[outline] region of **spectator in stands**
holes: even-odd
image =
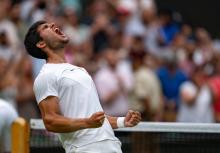
[[[16,86],[18,82],[17,74],[16,73],[18,69],[17,64],[18,61],[15,58],[15,54],[12,50],[8,36],[3,30],[0,34],[0,65],[1,69],[0,74],[0,97],[7,100],[10,103],[15,107],[16,107],[16,100],[15,100],[17,89],[16,91]]]
[[[165,61],[164,65],[159,68],[157,72],[157,74],[160,80],[162,87],[162,91],[164,96],[165,104],[165,115],[167,119],[164,120],[175,120],[175,115],[178,109],[179,103],[179,90],[180,86],[183,82],[187,80],[187,76],[185,74],[182,70],[178,68],[176,59],[176,55],[174,52],[170,51],[165,54]]]
[[[103,64],[97,72],[94,77],[99,96],[100,96],[101,103],[106,114],[116,116],[123,116],[128,110],[128,92],[130,91],[131,87],[131,80],[127,79],[130,78],[129,73],[127,73],[122,69],[121,68],[121,61],[118,61],[118,57],[117,50],[111,49],[113,48],[109,48],[105,50],[105,54],[106,65]]]
[[[92,39],[93,43],[93,49],[95,53],[99,53],[104,50],[104,48],[108,47],[110,42],[110,39],[113,39],[113,37],[115,34],[115,29],[110,21],[110,16],[109,16],[106,14],[98,14],[94,19],[94,21],[92,25],[91,34]]]
[[[194,58],[195,62],[197,65],[201,65],[204,64],[212,59],[214,51],[213,43],[211,39],[211,37],[207,30],[206,30],[203,28],[197,28],[195,32],[196,43],[197,47],[195,51]]]
[[[220,61],[219,63],[220,56],[219,54],[215,54],[215,57],[217,57],[211,60],[214,61],[215,65],[215,70],[214,68],[215,72],[214,75],[210,77],[207,84],[208,88],[207,90],[209,91],[210,100],[212,103],[214,111],[215,122],[220,122],[220,74],[219,76],[220,68]]]
[[[132,109],[137,110],[142,113],[142,119],[148,121],[162,121],[163,109],[162,95],[161,86],[159,80],[154,72],[147,65],[145,61],[147,56],[146,51],[145,53],[143,39],[144,38],[136,36],[134,39],[130,53],[130,57],[132,62],[134,74],[134,83],[130,101],[131,107]]]
[[[194,114],[197,114],[197,110],[195,109],[196,103],[196,98],[198,94],[198,90],[196,85],[192,82],[191,81],[187,81],[183,83],[180,88],[180,108],[177,115],[177,121],[180,122],[194,122],[197,120],[193,118],[195,118],[198,117]]]
[[[19,46],[20,42],[17,35],[17,30],[15,26],[12,22],[12,21],[8,19],[8,12],[10,12],[9,10],[11,6],[11,1],[9,0],[4,0],[0,1],[0,7],[1,5],[0,14],[0,29],[1,33],[3,30],[7,36],[9,45],[11,46],[9,47],[13,49],[13,51],[16,51],[17,47]]]
[[[191,77],[191,82],[190,80],[183,83],[180,88],[180,102],[181,102],[179,111],[177,117],[177,121],[180,122],[204,123],[213,123],[214,121],[214,115],[211,96],[210,91],[206,83],[205,83],[207,78],[203,67],[197,67],[194,71]]]
[[[19,114],[19,116],[25,118],[28,122],[30,119],[31,118],[39,118],[40,116],[38,111],[38,107],[37,107],[33,90],[33,83],[32,66],[31,59],[27,56],[23,56],[20,63],[19,62],[20,72],[20,77],[17,86],[16,103],[17,101],[17,110]]]
[[[173,12],[171,10],[167,9],[161,9],[159,12],[159,18],[161,26],[160,31],[160,36],[159,41],[161,46],[166,46],[170,44],[175,36],[179,31],[179,27],[177,23],[173,20]]]
[[[18,115],[14,107],[6,101],[2,99],[0,99],[0,132],[0,153],[11,153],[11,126],[13,122],[18,116]]]
[[[11,10],[9,15],[10,19],[14,25],[16,29],[17,35],[19,39],[19,40],[23,40],[25,36],[25,32],[27,31],[27,26],[25,22],[23,22],[23,21],[20,14],[21,14],[22,5],[21,4],[19,1],[13,1],[11,6]],[[20,41],[19,44],[20,46]]]

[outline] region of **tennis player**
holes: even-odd
[[[113,129],[123,127],[132,127],[138,124],[141,120],[140,113],[135,111],[129,111],[125,117],[114,117],[108,116],[103,112],[94,83],[91,77],[84,68],[79,67],[66,63],[64,56],[64,51],[69,39],[60,29],[60,28],[53,23],[48,23],[44,21],[38,21],[31,26],[26,36],[24,43],[27,51],[33,57],[46,60],[46,64],[42,68],[34,83],[34,91],[42,116],[46,129],[50,131],[58,133],[61,142],[67,153],[121,153],[121,143],[114,135]]]
[[[11,126],[14,120],[17,119],[18,115],[16,111],[11,104],[10,104],[6,101],[2,99],[0,99],[0,152],[3,151],[3,153],[10,153],[11,151]]]

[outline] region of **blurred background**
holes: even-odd
[[[102,106],[107,114],[115,116],[122,116],[130,109],[141,111],[143,121],[195,122],[209,123],[220,122],[220,39],[219,41],[220,32],[219,28],[220,20],[217,21],[219,8],[218,1],[216,0],[211,3],[207,1],[186,1],[165,0],[161,1],[147,0],[0,0],[0,97],[12,105],[17,111],[19,116],[28,120],[31,118],[40,118],[40,114],[35,99],[33,91],[33,84],[36,77],[45,61],[32,58],[26,53],[23,43],[24,37],[28,27],[36,21],[41,20],[45,20],[49,22],[54,22],[61,27],[64,32],[68,35],[70,41],[66,49],[66,55],[67,62],[75,65],[84,67],[93,78],[95,82]]]

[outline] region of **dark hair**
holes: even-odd
[[[27,51],[30,55],[36,58],[43,59],[47,59],[47,57],[48,57],[46,53],[41,50],[41,49],[36,46],[37,43],[42,40],[42,39],[39,34],[37,30],[40,25],[46,23],[46,21],[38,21],[34,23],[29,29],[25,37],[24,44]]]

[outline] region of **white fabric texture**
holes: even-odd
[[[124,128],[125,126],[124,121],[125,123],[125,117],[118,117],[117,120],[117,127],[120,128]]]
[[[121,145],[120,141],[104,140],[105,141],[101,141],[94,143],[93,143],[80,147],[72,147],[70,151],[71,152],[66,152],[69,153],[122,153],[121,148],[120,150],[121,146]]]
[[[101,107],[96,89],[92,79],[85,69],[78,67],[72,65],[67,63],[63,63],[61,64],[45,64],[42,69],[35,81],[34,86],[34,90],[37,101],[39,103],[44,99],[49,96],[55,96],[59,98],[59,104],[61,111],[62,115],[66,117],[73,118],[88,118],[94,113],[99,111],[103,111],[102,107]],[[80,147],[92,143],[104,140],[119,140],[115,137],[111,126],[107,119],[104,120],[103,126],[99,128],[85,129],[70,133],[62,133],[58,134],[63,146],[68,153],[69,149],[73,146]]]

